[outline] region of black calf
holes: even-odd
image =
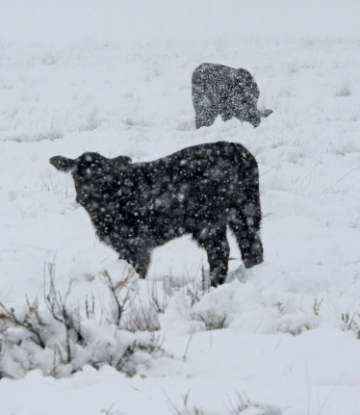
[[[227,224],[235,234],[245,267],[249,268],[263,261],[263,249],[259,235],[261,216],[259,193],[259,174],[256,160],[241,144],[219,142],[193,146],[152,162],[132,164],[128,157],[121,156],[111,159],[102,156],[97,153],[85,153],[74,160],[59,156],[50,159],[50,163],[59,170],[72,172],[77,194],[77,201],[87,210],[100,240],[110,245],[119,253],[119,257],[126,260],[135,267],[140,276],[144,278],[150,263],[151,253],[154,248],[185,234],[192,234],[193,238],[206,250],[210,267],[211,282],[213,286],[223,283],[227,274],[229,254],[229,247],[226,235]]]

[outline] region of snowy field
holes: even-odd
[[[360,111],[360,3],[354,0],[193,1],[45,0],[0,0],[0,300],[1,304],[0,415],[153,415],[178,414],[186,415],[360,415]],[[126,266],[112,250],[99,242],[85,210],[76,204],[72,177],[55,170],[47,161],[56,154],[74,158],[86,151],[96,151],[108,157],[127,155],[135,162],[153,160],[194,144],[224,140],[241,143],[253,153],[260,166],[264,263],[245,272],[235,242],[232,238],[228,284],[205,291],[201,280],[208,267],[206,254],[187,236],[155,250],[147,281],[133,280],[118,293],[122,301],[129,291],[132,299],[118,331],[109,323],[113,306],[103,273],[106,269],[115,284],[127,275]],[[40,314],[49,318],[43,295],[49,288],[47,263],[56,263],[55,286],[63,296],[73,281],[67,305],[77,311],[93,353],[116,344],[123,352],[133,341],[146,345],[134,353],[130,369],[118,371],[107,364],[97,370],[89,365],[73,374],[75,362],[54,371],[67,345],[53,339],[65,328],[59,323],[48,336],[49,344],[44,350],[29,343],[29,332],[18,326],[5,328],[5,315],[24,316],[26,304],[38,298]],[[219,118],[212,127],[195,130],[190,81],[192,70],[204,61],[249,69],[260,89],[259,108],[275,110],[257,129],[233,119],[225,124]],[[128,332],[124,321],[134,312],[152,319],[154,332]],[[71,351],[75,361],[86,357],[81,348]]]

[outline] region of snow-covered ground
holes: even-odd
[[[56,261],[56,288],[64,293],[72,279],[71,300],[82,308],[94,296],[94,320],[98,322],[109,301],[101,272],[105,267],[116,283],[123,275],[125,266],[111,249],[99,243],[86,212],[76,204],[72,178],[55,170],[47,160],[56,154],[74,158],[86,151],[97,151],[106,156],[127,155],[135,161],[154,160],[190,145],[223,140],[243,143],[256,157],[261,172],[262,229],[265,263],[244,272],[235,242],[232,238],[229,283],[205,293],[201,290],[202,267],[207,268],[206,254],[186,236],[156,250],[147,281],[136,282],[132,287],[144,301],[155,289],[165,312],[154,317],[161,328],[151,338],[164,350],[139,364],[132,378],[106,365],[97,371],[89,366],[70,376],[56,379],[35,369],[19,380],[0,379],[0,413],[6,415],[91,415],[188,413],[210,415],[232,413],[246,415],[360,415],[360,266],[360,5],[356,0],[191,1],[49,0],[0,0],[0,302],[9,310],[21,313],[27,302],[38,298],[43,311],[44,263]],[[275,110],[257,129],[234,120],[195,130],[190,81],[192,70],[204,61],[249,69],[261,90],[259,107]],[[104,327],[93,328],[100,342],[111,342]],[[0,358],[10,362],[7,348],[12,347],[4,341]],[[37,359],[33,356],[12,355],[15,359]]]

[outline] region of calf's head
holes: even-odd
[[[61,156],[55,156],[50,159],[50,163],[58,170],[66,172],[71,172],[73,177],[77,194],[77,202],[85,206],[92,200],[106,197],[106,194],[111,193],[112,188],[116,185],[118,185],[122,175],[125,173],[127,168],[131,162],[130,157],[122,156],[110,159],[103,156],[97,153],[88,152],[83,154],[76,159],[72,159]]]

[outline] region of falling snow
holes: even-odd
[[[283,0],[248,2],[187,1],[151,2],[136,0],[126,4],[112,0],[0,1],[0,299],[1,305],[0,399],[1,415],[20,415],[183,414],[226,415],[233,409],[242,415],[358,415],[360,388],[360,267],[359,263],[360,213],[360,112],[359,3],[351,0]],[[219,142],[242,144],[256,159],[259,171],[262,219],[260,235],[264,251],[264,262],[246,270],[236,240],[229,228],[226,233],[230,253],[226,283],[208,288],[209,265],[206,251],[195,243],[184,225],[166,225],[170,241],[154,248],[146,279],[139,279],[112,246],[111,235],[101,243],[90,220],[92,212],[101,212],[103,223],[111,223],[118,203],[134,185],[128,177],[111,201],[100,208],[96,199],[86,210],[81,205],[91,192],[79,193],[71,174],[63,174],[48,163],[50,158],[61,155],[72,162],[85,153],[97,153],[128,169],[149,167],[190,147]],[[224,122],[219,114],[210,127],[196,128],[191,76],[204,61],[248,70],[259,89],[256,111],[274,111],[256,127],[235,117]],[[189,186],[172,187],[171,180],[160,185],[169,190],[153,196],[151,188],[141,196],[158,212],[171,212],[188,202]],[[55,286],[70,311],[68,338],[63,323],[53,321],[49,312],[48,264],[56,263]],[[227,164],[210,168],[208,178],[228,190]],[[120,318],[113,295],[106,283],[106,274],[112,277],[114,292],[126,306]],[[116,176],[114,168],[99,176],[103,186],[111,186]],[[150,215],[129,204],[134,224]],[[193,170],[184,157],[178,164],[183,172]],[[14,317],[26,322],[28,329],[14,323]],[[82,174],[94,178],[88,165]],[[29,325],[40,332],[40,341]],[[246,217],[251,224],[251,206]]]

